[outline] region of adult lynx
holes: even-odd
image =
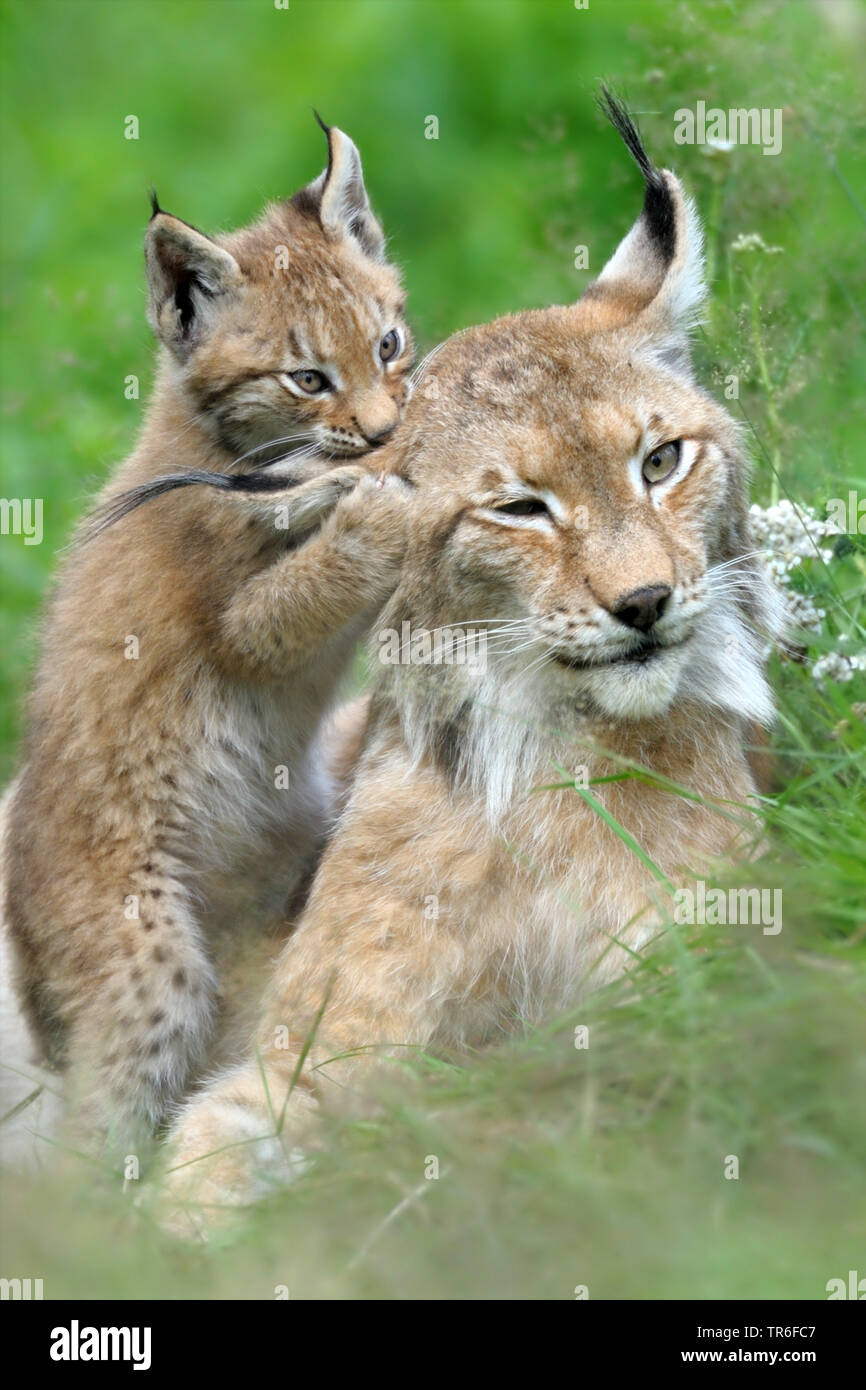
[[[381,1053],[406,1045],[435,1050],[482,1044],[574,1002],[583,990],[618,973],[657,925],[655,877],[605,817],[617,821],[673,882],[733,848],[737,827],[719,801],[746,802],[754,789],[745,748],[748,725],[772,716],[759,631],[772,621],[772,598],[747,533],[747,468],[735,423],[692,379],[686,334],[703,294],[699,221],[673,173],[652,168],[628,115],[610,101],[609,112],[641,168],[646,188],[643,212],[596,282],[575,306],[523,313],[452,338],[433,362],[438,391],[417,394],[389,451],[417,486],[404,574],[379,624],[398,633],[470,626],[487,632],[487,662],[381,666],[375,683],[368,736],[347,808],[320,866],[306,911],[279,961],[264,1003],[253,1056],[212,1083],[181,1111],[171,1150],[168,1196],[182,1205],[241,1203],[296,1170],[300,1152],[316,1146],[316,1108],[348,1103]],[[564,768],[591,780],[594,805],[572,788],[538,791]],[[625,763],[650,768],[658,780],[610,779]]]
[[[262,853],[278,866],[281,909],[308,868],[334,815],[336,790],[315,739],[358,636],[395,584],[406,532],[400,486],[378,487],[368,452],[390,434],[405,402],[411,340],[403,319],[404,293],[366,196],[358,153],[348,136],[329,129],[329,166],[314,183],[242,231],[213,240],[155,206],[146,241],[150,322],[162,344],[157,388],[138,446],[106,488],[96,524],[82,533],[63,567],[31,696],[23,768],[4,810],[8,924],[22,997],[42,1046],[70,1070],[70,1095],[92,1136],[114,1126],[124,1146],[161,1120],[204,1055],[219,1001],[213,947],[223,901],[244,881],[258,891]],[[286,442],[301,435],[316,447],[286,457]],[[255,508],[251,488],[282,507]],[[186,486],[204,478],[224,491]]]
[[[487,662],[382,666],[375,683],[367,741],[345,815],[321,862],[307,909],[278,962],[257,1030],[256,1053],[183,1107],[171,1148],[170,1199],[219,1205],[248,1201],[269,1181],[291,1175],[302,1152],[316,1145],[316,1110],[322,1104],[345,1105],[375,1067],[374,1056],[404,1046],[443,1050],[481,1044],[571,1003],[584,989],[618,973],[657,925],[655,876],[604,817],[615,817],[670,881],[733,849],[736,826],[719,801],[745,802],[754,791],[745,748],[747,726],[772,714],[758,630],[771,622],[771,595],[749,543],[745,460],[734,421],[691,379],[686,333],[703,293],[699,223],[674,174],[653,168],[626,113],[609,100],[609,112],[645,174],[645,210],[595,283],[574,307],[527,312],[456,336],[431,364],[439,391],[418,394],[388,455],[418,485],[403,577],[378,623],[396,633],[482,627],[488,633]],[[591,781],[595,806],[572,789],[537,791],[579,767]],[[625,763],[649,767],[658,780],[606,780]]]

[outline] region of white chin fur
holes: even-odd
[[[640,720],[664,713],[669,707],[677,691],[686,656],[685,649],[674,649],[667,652],[659,653],[644,664],[625,664],[577,673],[579,690],[589,696],[596,708],[609,718],[626,721]]]
[[[774,698],[765,675],[766,655],[764,649],[765,639],[746,625],[737,609],[731,604],[717,607],[712,623],[697,629],[688,646],[689,659],[681,683],[681,695],[715,708],[735,713],[745,720],[768,726],[774,721]]]
[[[624,665],[578,673],[577,691],[586,695],[607,718],[628,722],[657,716],[667,711],[675,699],[693,701],[766,726],[772,723],[774,712],[773,697],[764,673],[765,657],[760,636],[748,627],[734,606],[718,605],[710,621],[701,622],[684,645],[658,655],[645,665]]]

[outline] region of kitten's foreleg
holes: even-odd
[[[222,633],[230,655],[250,674],[258,673],[279,676],[312,660],[326,642],[353,618],[384,603],[395,586],[406,543],[407,488],[392,474],[381,485],[367,474],[349,496],[343,498],[323,526],[303,544],[280,558],[274,565],[250,578],[236,593],[223,616]]]

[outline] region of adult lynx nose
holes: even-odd
[[[660,619],[672,592],[667,584],[640,588],[625,596],[618,599],[611,608],[612,614],[626,626],[646,632]]]

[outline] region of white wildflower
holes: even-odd
[[[735,253],[758,251],[768,255],[783,254],[784,248],[780,246],[771,246],[764,242],[760,234],[756,232],[742,233],[730,244],[730,250]]]
[[[833,559],[833,548],[821,543],[843,532],[835,521],[820,519],[811,507],[804,505],[795,506],[786,498],[770,506],[762,508],[755,503],[750,509],[751,533],[768,572],[783,601],[790,626],[806,633],[822,634],[826,611],[818,606],[812,596],[792,587],[791,579],[804,563],[817,557],[827,564]],[[828,679],[839,682],[849,681],[857,671],[866,670],[866,655],[836,650],[818,658],[812,667],[812,674],[817,681]],[[847,644],[848,638],[844,633],[836,639],[838,647]]]
[[[857,671],[866,670],[866,654],[854,655],[838,652],[831,652],[818,659],[812,667],[812,675],[819,682],[826,678],[838,683],[849,681]]]
[[[706,156],[712,157],[730,153],[736,146],[736,142],[732,140],[725,140],[707,135],[705,142],[701,147],[701,152]]]

